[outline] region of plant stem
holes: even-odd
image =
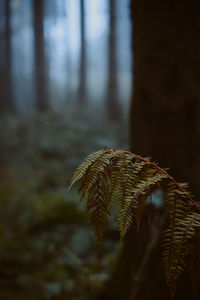
[[[200,207],[197,204],[192,198],[186,190],[171,176],[163,169],[159,167],[156,163],[153,162],[148,159],[144,158],[139,155],[134,154],[131,152],[127,151],[123,151],[123,152],[127,154],[132,155],[138,159],[154,166],[158,170],[166,175],[178,188],[180,190],[184,193],[193,204],[198,211],[200,211]],[[123,150],[118,149],[114,149],[111,151],[121,151]]]

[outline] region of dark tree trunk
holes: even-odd
[[[44,30],[43,25],[44,13],[43,0],[33,0],[33,6],[34,18],[33,22],[34,30],[34,41],[35,63],[35,77],[36,99],[36,105],[37,109],[41,111],[45,110],[49,108],[48,98],[47,85],[47,61],[45,53]]]
[[[117,79],[118,71],[117,64],[116,41],[117,43],[116,36],[116,0],[109,0],[109,26],[108,47],[108,78],[107,95],[106,104],[107,112],[107,116],[108,120],[112,120],[117,121],[119,120],[122,112],[121,113],[121,108],[119,100],[118,85],[118,77]]]
[[[80,104],[80,105],[84,105],[86,103],[87,99],[87,87],[86,68],[86,47],[85,28],[85,4],[84,0],[80,0],[80,31],[81,35],[80,54],[80,68],[79,81],[78,96],[78,100]]]
[[[196,200],[200,200],[200,191],[199,187],[200,177],[200,100],[200,23],[199,19],[200,5],[199,1],[194,1],[190,2],[185,0],[167,1],[162,1],[156,0],[150,1],[140,0],[133,0],[132,15],[134,23],[133,30],[134,76],[134,92],[132,101],[131,116],[131,147],[133,151],[142,155],[150,155],[163,167],[169,167],[172,175],[179,181],[188,182]],[[186,273],[180,286],[177,291],[176,299],[191,299],[194,292],[194,299],[199,299],[200,295],[198,290],[192,291],[191,285],[193,284],[189,278],[189,274]],[[200,281],[200,267],[197,262],[196,280]]]
[[[196,1],[189,2],[180,0],[172,1],[161,1],[157,0],[149,1],[141,0],[139,1],[135,0],[132,11],[134,24],[133,30],[134,42],[133,40],[134,66],[134,91],[131,114],[131,136],[132,150],[143,155],[151,155],[162,167],[170,167],[170,172],[180,181],[188,181],[196,198],[200,199],[200,191],[199,187],[200,177],[200,100],[200,34],[200,20],[199,22],[200,3]]]
[[[185,0],[167,1],[151,0],[132,0],[133,38],[134,70],[134,90],[131,111],[131,151],[146,156],[150,156],[163,167],[170,167],[170,173],[179,181],[188,181],[195,198],[199,200],[200,192],[199,186],[200,178],[200,97],[200,23],[199,19],[200,5],[198,1],[189,2]],[[161,263],[161,240],[159,236],[153,247],[149,247],[150,239],[146,223],[142,230],[137,234],[131,230],[126,239],[114,273],[97,299],[142,300],[170,299],[164,279]],[[183,300],[190,299],[200,299],[200,294],[197,288],[193,295],[188,271],[179,282],[175,299]],[[196,282],[200,281],[200,267],[197,263]],[[159,212],[157,215],[161,222],[162,218]],[[147,260],[143,259],[148,253]],[[146,263],[145,268],[142,261]]]
[[[7,111],[12,111],[14,108],[13,97],[12,88],[13,88],[12,84],[12,80],[11,59],[11,17],[10,4],[10,0],[5,0],[4,3],[4,9],[2,8],[4,10],[5,14],[5,32],[3,45],[1,47],[2,55],[6,58],[4,59],[6,60],[1,62],[2,65],[1,70],[0,97],[1,113],[3,113]]]

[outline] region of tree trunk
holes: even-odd
[[[117,78],[118,72],[117,64],[116,41],[117,43],[116,36],[116,0],[109,0],[109,26],[108,47],[108,77],[107,96],[106,100],[107,116],[108,120],[115,121],[119,121],[121,114],[121,109],[119,99],[118,82]]]
[[[13,96],[12,76],[11,63],[11,19],[10,4],[10,0],[5,0],[3,4],[4,4],[4,9],[2,8],[4,10],[5,14],[5,28],[4,43],[2,43],[1,50],[3,54],[2,53],[3,58],[4,56],[6,60],[1,62],[2,66],[1,71],[0,77],[1,75],[0,92],[0,101],[1,113],[8,112],[6,111],[11,111],[14,109]]]
[[[44,30],[43,25],[44,13],[43,0],[33,0],[33,10],[34,14],[33,18],[34,34],[34,41],[35,63],[35,76],[36,98],[36,105],[37,109],[41,111],[45,110],[49,108],[48,98],[47,85],[47,62],[45,53]]]
[[[170,173],[176,177],[179,181],[188,181],[196,198],[200,199],[200,191],[199,187],[200,177],[200,120],[199,116],[200,112],[200,35],[199,36],[200,26],[199,16],[200,8],[200,3],[196,1],[189,2],[185,0],[167,1],[152,0],[154,1],[135,0],[132,7],[134,26],[133,25],[134,81],[134,92],[131,113],[131,144],[132,150],[143,155],[151,155],[162,167],[170,167]]]
[[[170,167],[169,173],[173,175],[179,181],[188,181],[195,198],[199,200],[200,190],[198,186],[200,181],[200,120],[199,116],[200,112],[200,50],[200,23],[199,19],[200,3],[196,1],[189,2],[185,0],[167,1],[151,0],[132,0],[131,8],[133,23],[134,84],[134,90],[131,111],[131,149],[134,153],[146,156],[150,156],[163,167]],[[130,231],[125,241],[116,267],[111,279],[107,283],[103,291],[97,299],[133,300],[170,299],[165,282],[161,262],[161,241],[160,237],[150,248],[149,224],[145,224],[141,231],[137,233]],[[199,291],[192,292],[188,271],[179,282],[175,299],[199,299]],[[197,265],[197,283],[200,278],[200,266]],[[158,218],[161,225],[162,217]],[[159,212],[156,216],[162,216]]]
[[[80,0],[80,31],[81,35],[80,54],[80,68],[79,81],[78,96],[78,100],[81,106],[82,106],[86,103],[87,99],[87,90],[86,65],[86,46],[85,27],[85,4],[84,0]]]
[[[175,177],[178,181],[188,182],[195,199],[199,201],[200,195],[199,183],[200,179],[200,120],[199,116],[200,112],[200,34],[200,23],[199,19],[200,5],[198,1],[189,2],[185,0],[167,1],[154,0],[149,2],[144,0],[133,0],[132,15],[134,23],[133,32],[134,74],[134,92],[132,101],[131,116],[131,147],[133,151],[142,155],[149,155],[163,167],[169,167],[171,175]],[[176,299],[188,299],[192,298],[192,293],[191,284],[187,273],[184,277],[181,287],[177,289]],[[199,282],[200,276],[199,265],[197,264],[196,278]],[[199,291],[194,291],[194,299],[199,299]]]

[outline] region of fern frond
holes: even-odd
[[[138,229],[139,229],[140,223],[145,209],[147,205],[147,201],[148,197],[152,195],[153,191],[159,187],[162,183],[163,181],[167,179],[167,176],[163,173],[159,171],[155,170],[154,171],[149,173],[149,177],[147,172],[147,177],[141,180],[137,185],[135,190],[136,198],[138,199],[137,203],[138,202],[137,206],[135,208],[135,215]],[[151,213],[151,211],[148,212]]]
[[[149,195],[151,195],[153,191],[162,180],[166,179],[166,175],[160,172],[150,170],[146,169],[144,172],[143,168],[146,166],[143,162],[142,166],[141,163],[137,169],[133,172],[132,176],[129,176],[129,180],[127,186],[124,193],[123,192],[120,200],[119,223],[119,229],[121,238],[123,238],[126,233],[135,219],[135,223],[139,229],[141,219],[145,209],[147,203],[147,199]],[[138,175],[139,180],[135,180]],[[141,169],[142,171],[143,174],[141,174]]]
[[[123,166],[119,171],[118,174],[118,192],[119,198],[118,196],[119,206],[119,212],[118,223],[120,234],[121,239],[124,239],[123,238],[130,227],[133,222],[134,224],[134,210],[136,206],[137,203],[135,198],[134,197],[134,190],[135,186],[134,185],[138,175],[144,167],[146,163],[144,162],[139,161],[135,160],[132,156]]]
[[[106,153],[106,150],[104,149],[93,153],[87,156],[86,158],[77,169],[74,174],[71,181],[70,185],[68,189],[69,189],[85,174],[87,170],[102,154]]]
[[[123,176],[123,171],[127,169],[125,168],[130,168],[130,166],[132,162],[132,156],[128,157],[125,155],[121,155],[116,157],[112,167],[109,171],[109,175],[111,179],[111,189],[110,187],[111,202],[113,202],[117,192],[117,194],[119,198],[122,194],[124,198],[124,187],[122,192],[120,189],[121,186],[125,186],[125,184],[122,185],[122,181],[125,180],[126,182],[125,176]],[[127,176],[128,178],[131,171],[131,169]]]
[[[178,221],[176,227],[173,232],[172,228],[168,228],[165,232],[165,238],[163,246],[165,250],[163,252],[164,267],[167,268],[165,271],[168,285],[171,292],[172,299],[174,297],[175,289],[176,282],[179,277],[184,271],[185,267],[185,263],[184,259],[186,255],[191,251],[189,242],[195,235],[197,229],[200,230],[200,214],[194,212],[184,217],[186,218]]]
[[[115,197],[119,202],[119,212],[118,223],[121,240],[133,223],[139,228],[145,209],[150,211],[147,199],[151,196],[154,190],[158,188],[162,188],[164,195],[168,216],[168,224],[163,236],[163,261],[167,283],[170,289],[172,298],[175,292],[176,281],[184,270],[185,266],[185,256],[187,252],[192,256],[192,249],[189,245],[200,230],[200,209],[197,203],[194,201],[185,184],[177,183],[174,178],[169,175],[166,170],[161,168],[155,163],[150,160],[126,151],[106,148],[88,156],[74,174],[70,187],[78,180],[82,178],[79,191],[82,198],[87,198],[87,210],[90,215],[90,221],[95,233],[96,241],[98,246],[102,238],[103,227],[110,213],[110,207]]]
[[[109,189],[109,185],[107,179],[108,178],[104,175],[105,174],[100,172],[98,175],[98,178],[96,183],[93,189],[91,189],[89,194],[88,196],[87,207],[87,211],[91,213],[90,221],[95,231],[96,244],[98,247],[102,238],[102,234],[103,228],[109,214],[109,210],[108,209],[110,200],[108,191]]]
[[[200,231],[199,227],[197,228],[196,229],[195,233],[193,236],[192,241],[191,239],[188,245],[187,243],[188,249],[188,253],[186,254],[186,258],[188,263],[188,267],[192,289],[193,298],[197,299],[197,293],[199,289],[200,273],[199,274],[200,266],[200,254],[199,256],[200,250]]]
[[[163,246],[163,260],[167,282],[171,292],[172,298],[174,295],[176,282],[178,278],[184,270],[184,254],[186,250],[186,242],[195,232],[195,228],[199,223],[200,214],[196,213],[188,214],[189,203],[188,203],[186,195],[183,191],[177,190],[173,182],[170,182],[165,193],[165,198],[166,204],[168,208],[169,219],[169,223],[168,228],[164,231]]]
[[[92,186],[95,185],[96,181],[97,181],[99,172],[106,173],[108,170],[112,165],[112,159],[118,154],[109,150],[106,150],[103,154],[98,157],[98,158],[90,167],[87,174],[87,184],[85,187],[85,193],[87,193]]]

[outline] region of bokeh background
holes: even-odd
[[[98,291],[109,276],[119,250],[119,240],[115,221],[111,222],[105,242],[98,251],[95,246],[95,241],[84,210],[84,206],[78,205],[77,189],[67,192],[68,185],[75,169],[87,154],[105,147],[128,148],[128,113],[132,82],[131,26],[130,11],[130,1],[86,0],[0,0],[0,108],[1,112],[0,129],[1,150],[0,193],[0,291],[0,299],[21,300],[30,299],[86,299]]]
[[[87,154],[105,147],[127,149],[144,156],[150,156],[163,167],[170,167],[169,173],[181,182],[188,181],[195,200],[199,200],[200,164],[200,18],[200,5],[198,1],[176,0],[24,0],[0,0],[0,300],[67,300],[147,300],[170,300],[164,277],[161,259],[161,230],[164,225],[162,193],[153,195],[152,225],[145,221],[140,231],[130,230],[124,242],[120,244],[117,226],[117,203],[113,210],[113,214],[106,228],[103,242],[100,248],[96,249],[93,234],[86,216],[84,202],[79,205],[78,186],[67,192],[73,172]],[[188,270],[178,283],[176,300],[200,299],[200,258],[193,262],[193,278]]]
[[[131,51],[131,27],[129,5],[130,0],[120,1],[94,1],[90,0],[82,1],[75,0],[59,1],[47,1],[17,0],[5,1],[1,0],[1,71],[4,75],[4,90],[2,96],[1,107],[17,112],[36,110],[58,109],[63,105],[84,105],[84,112],[92,105],[100,107],[102,116],[108,114],[109,106],[113,105],[110,117],[119,117],[124,111],[129,102],[131,89],[132,56]]]

